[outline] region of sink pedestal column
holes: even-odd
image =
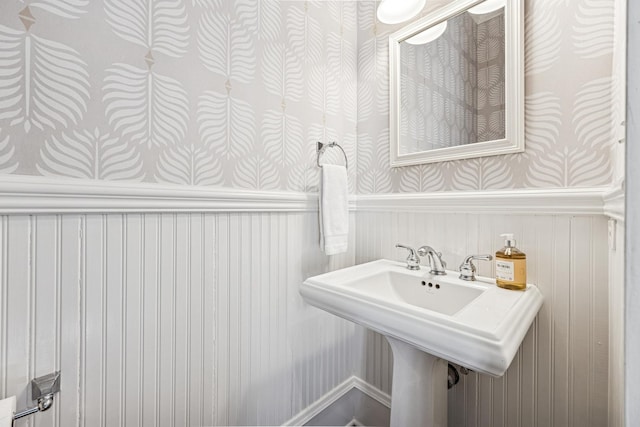
[[[390,427],[420,426],[427,427],[447,427],[447,384],[448,362],[424,352],[402,341],[387,336],[386,338],[390,344],[393,352],[393,372],[391,418]]]

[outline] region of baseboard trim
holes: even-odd
[[[356,376],[352,376],[344,381],[333,389],[328,392],[319,399],[299,413],[289,420],[282,424],[282,426],[302,426],[311,420],[343,396],[354,387]]]
[[[358,389],[370,397],[374,399],[380,403],[388,408],[391,408],[391,396],[372,385],[359,378],[354,376],[354,387]]]
[[[390,408],[391,402],[390,396],[370,384],[355,376],[351,376],[319,399],[289,420],[282,424],[282,426],[301,426],[307,423],[342,397],[351,390],[355,388],[366,394],[388,408]]]

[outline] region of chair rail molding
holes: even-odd
[[[313,193],[253,190],[223,187],[185,186],[180,185],[107,181],[98,181],[28,176],[5,175],[0,178],[0,214],[47,213],[131,213],[158,212],[263,212],[267,211],[286,212],[314,211],[318,208],[317,195]]]
[[[604,207],[604,214],[610,218],[618,221],[624,223],[625,219],[625,188],[624,179],[606,191],[603,195]]]
[[[318,207],[318,193],[254,190],[224,187],[185,186],[180,185],[52,178],[37,176],[3,175],[0,179],[0,214],[59,213],[133,213],[156,212],[285,212],[317,211]],[[608,187],[525,189],[420,193],[367,194],[351,195],[350,210],[366,211],[481,213],[538,214],[606,215],[619,220],[624,219],[624,195],[619,186]]]
[[[405,193],[357,195],[357,211],[363,211],[452,213],[469,213],[538,214],[599,215],[605,214],[604,203],[604,196],[611,190],[606,187],[590,187],[584,188],[517,189],[480,191],[437,192],[431,193]]]

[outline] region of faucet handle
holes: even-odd
[[[490,255],[469,255],[463,261],[459,268],[460,274],[459,278],[463,280],[471,281],[475,281],[476,268],[472,261],[477,260],[489,261],[494,258]]]
[[[420,270],[420,259],[417,252],[414,248],[404,245],[400,244],[396,244],[396,248],[402,248],[408,250],[409,254],[406,260],[407,262],[407,269],[412,270]]]

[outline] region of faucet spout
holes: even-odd
[[[446,263],[442,259],[441,253],[436,251],[431,247],[426,245],[420,247],[417,251],[419,256],[423,257],[428,255],[429,263],[431,268],[430,273],[434,275],[446,275],[445,269]]]

